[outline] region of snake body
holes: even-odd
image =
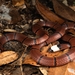
[[[45,66],[61,66],[61,65],[67,64],[68,62],[73,61],[75,58],[74,55],[75,55],[75,51],[74,50],[75,49],[74,45],[75,46],[74,40],[75,41],[75,37],[69,35],[64,35],[68,29],[75,29],[75,24],[70,22],[67,22],[62,25],[62,27],[59,32],[63,36],[63,40],[69,42],[68,44],[63,44],[60,46],[63,50],[64,48],[70,48],[69,52],[66,53],[62,55],[57,57],[53,57],[53,58],[51,58],[43,55],[40,53],[40,50],[39,50],[40,48],[43,47],[44,45],[48,44],[59,38],[58,34],[57,36],[52,36],[53,38],[49,38],[49,39],[47,39],[45,42],[41,43],[40,45],[38,45],[37,46],[35,45],[35,46],[32,46],[30,53],[32,58],[38,63]],[[42,24],[41,24],[42,25]],[[56,34],[56,33],[55,33]],[[54,34],[53,34],[54,35]],[[64,36],[63,35],[64,35]],[[58,37],[57,36],[58,36]]]
[[[5,43],[11,40],[16,40],[26,45],[32,46],[30,52],[30,54],[33,59],[34,60],[38,63],[45,66],[58,66],[63,65],[73,60],[74,59],[75,59],[74,55],[75,53],[74,49],[75,49],[74,45],[75,46],[74,42],[75,38],[75,37],[69,36],[64,35],[68,29],[75,29],[75,24],[72,22],[66,22],[61,25],[57,25],[56,23],[45,21],[41,21],[37,23],[38,24],[33,25],[32,30],[35,34],[39,36],[39,38],[32,39],[34,38],[29,38],[29,37],[23,34],[19,33],[8,33],[4,34],[1,38],[0,36],[0,48],[3,52],[3,47]],[[68,43],[69,41],[69,44],[61,45],[61,48],[68,48],[66,47],[70,48],[69,52],[66,53],[58,57],[54,57],[52,58],[45,56],[40,53],[40,49],[44,46],[59,39],[59,38],[63,37],[63,40],[67,41]],[[56,30],[56,32],[50,36],[46,33],[47,32],[42,29],[43,26],[46,26],[52,28]]]

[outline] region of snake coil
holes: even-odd
[[[74,45],[75,46],[74,42],[75,38],[75,37],[70,36],[66,35],[64,35],[68,29],[75,29],[75,24],[71,22],[66,22],[61,25],[60,25],[56,23],[45,21],[41,21],[37,23],[38,24],[33,25],[32,29],[34,33],[38,36],[40,37],[38,38],[34,38],[36,39],[30,38],[27,36],[20,33],[9,33],[5,34],[1,37],[0,38],[0,48],[3,52],[3,45],[8,41],[12,40],[16,40],[26,45],[28,45],[32,46],[30,52],[31,57],[38,63],[45,66],[58,66],[63,65],[73,60],[74,59],[75,59],[74,55],[75,53],[74,49],[75,49]],[[63,37],[63,41],[64,40],[66,41],[70,43],[68,44],[62,45],[60,46],[65,48],[68,47],[70,48],[69,52],[62,55],[58,57],[48,58],[50,57],[45,56],[40,53],[40,48],[41,48],[46,45],[59,39],[60,38]],[[42,29],[43,26],[46,26],[52,28],[56,30],[56,32],[50,36],[46,33],[47,32]]]

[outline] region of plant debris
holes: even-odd
[[[61,2],[55,5],[58,7],[58,4],[65,3],[63,4],[67,4],[68,7],[67,9],[64,9],[65,8],[64,6],[66,5],[61,6],[68,14],[68,15],[64,16],[65,15],[64,13],[62,14],[63,13],[59,14],[59,13],[55,11],[58,11],[54,5],[55,3],[51,0],[37,0],[39,1],[35,0],[0,0],[0,38],[3,34],[13,32],[21,33],[29,37],[35,37],[33,32],[32,30],[32,26],[38,22],[39,21],[46,20],[50,20],[58,24],[57,22],[59,22],[59,19],[61,19],[59,25],[60,24],[61,24],[65,21],[63,20],[66,19],[70,20],[71,21],[75,21],[74,17],[75,13],[73,13],[71,12],[72,15],[69,14],[68,10],[69,10],[68,8],[74,8],[71,10],[75,10],[74,6],[75,2],[75,0],[58,0]],[[8,41],[8,42],[4,44],[3,49],[4,47],[4,51],[0,52],[0,75],[70,75],[70,74],[67,69],[68,68],[73,68],[73,70],[75,66],[75,62],[72,62],[66,65],[58,67],[48,67],[42,66],[37,63],[33,60],[29,54],[30,48],[30,46],[26,46],[26,45],[21,43],[18,41],[12,40],[14,41]],[[49,57],[58,56],[67,52],[68,50],[67,48],[66,50],[54,53],[50,52],[49,50],[51,46],[56,44],[60,42],[56,41],[44,47],[40,50],[42,54],[47,56]],[[54,32],[50,29],[52,28],[45,28],[47,27],[43,28],[44,29],[51,35]],[[71,30],[68,32],[73,32],[71,33],[75,34],[75,31]],[[57,14],[61,16],[59,17],[54,15],[55,14]],[[59,12],[61,12],[60,9],[63,11],[61,8],[59,8]],[[69,15],[69,17],[70,18],[66,17]],[[60,18],[62,17],[65,17],[64,18]]]

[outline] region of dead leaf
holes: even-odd
[[[41,66],[35,62],[31,57],[30,55],[26,55],[25,59],[23,60],[23,64],[28,64],[36,66]]]
[[[18,58],[18,54],[13,51],[7,51],[0,53],[0,66],[6,64],[10,63],[11,62],[12,62]]]
[[[24,0],[12,0],[12,4],[15,6],[20,6],[24,4]]]
[[[4,32],[18,32],[16,30],[12,29],[4,29]]]
[[[73,21],[75,21],[75,11],[74,11],[69,7],[57,0],[52,0],[54,9],[56,13],[57,14],[65,19]]]
[[[65,21],[63,19],[59,17],[54,13],[46,7],[43,5],[37,0],[35,0],[36,2],[36,7],[39,13],[39,15],[40,13],[42,17],[43,15],[43,18],[49,21],[56,22],[60,23],[61,24]]]
[[[39,67],[39,68],[43,75],[48,75],[48,67]]]
[[[65,64],[64,66],[56,67],[50,67],[48,73],[48,75],[65,75],[66,68],[67,66]]]
[[[57,67],[53,67],[49,68],[48,75],[75,75],[74,72],[75,74],[75,62],[71,62],[67,64],[62,66]]]

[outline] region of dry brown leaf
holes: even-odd
[[[12,0],[12,4],[15,6],[20,6],[24,4],[24,0]]]
[[[48,75],[65,75],[66,68],[67,66],[65,64],[64,66],[56,67],[51,67],[48,72]]]
[[[54,9],[56,13],[57,14],[62,17],[68,20],[75,21],[75,11],[73,10],[69,7],[57,0],[52,0]]]
[[[31,57],[30,55],[27,55],[23,61],[23,64],[28,64],[36,66],[41,66],[35,62]]]
[[[6,64],[10,63],[11,62],[12,62],[18,58],[18,54],[13,51],[7,51],[0,53],[0,66]]]
[[[43,15],[43,18],[49,21],[56,22],[60,23],[61,24],[65,21],[63,19],[59,17],[54,13],[46,7],[43,5],[37,0],[35,0],[36,2],[36,7],[38,11],[41,15],[42,17]]]
[[[74,73],[75,69],[75,62],[71,62],[67,64],[62,66],[57,67],[53,67],[49,68],[48,75],[75,75],[75,71]]]

